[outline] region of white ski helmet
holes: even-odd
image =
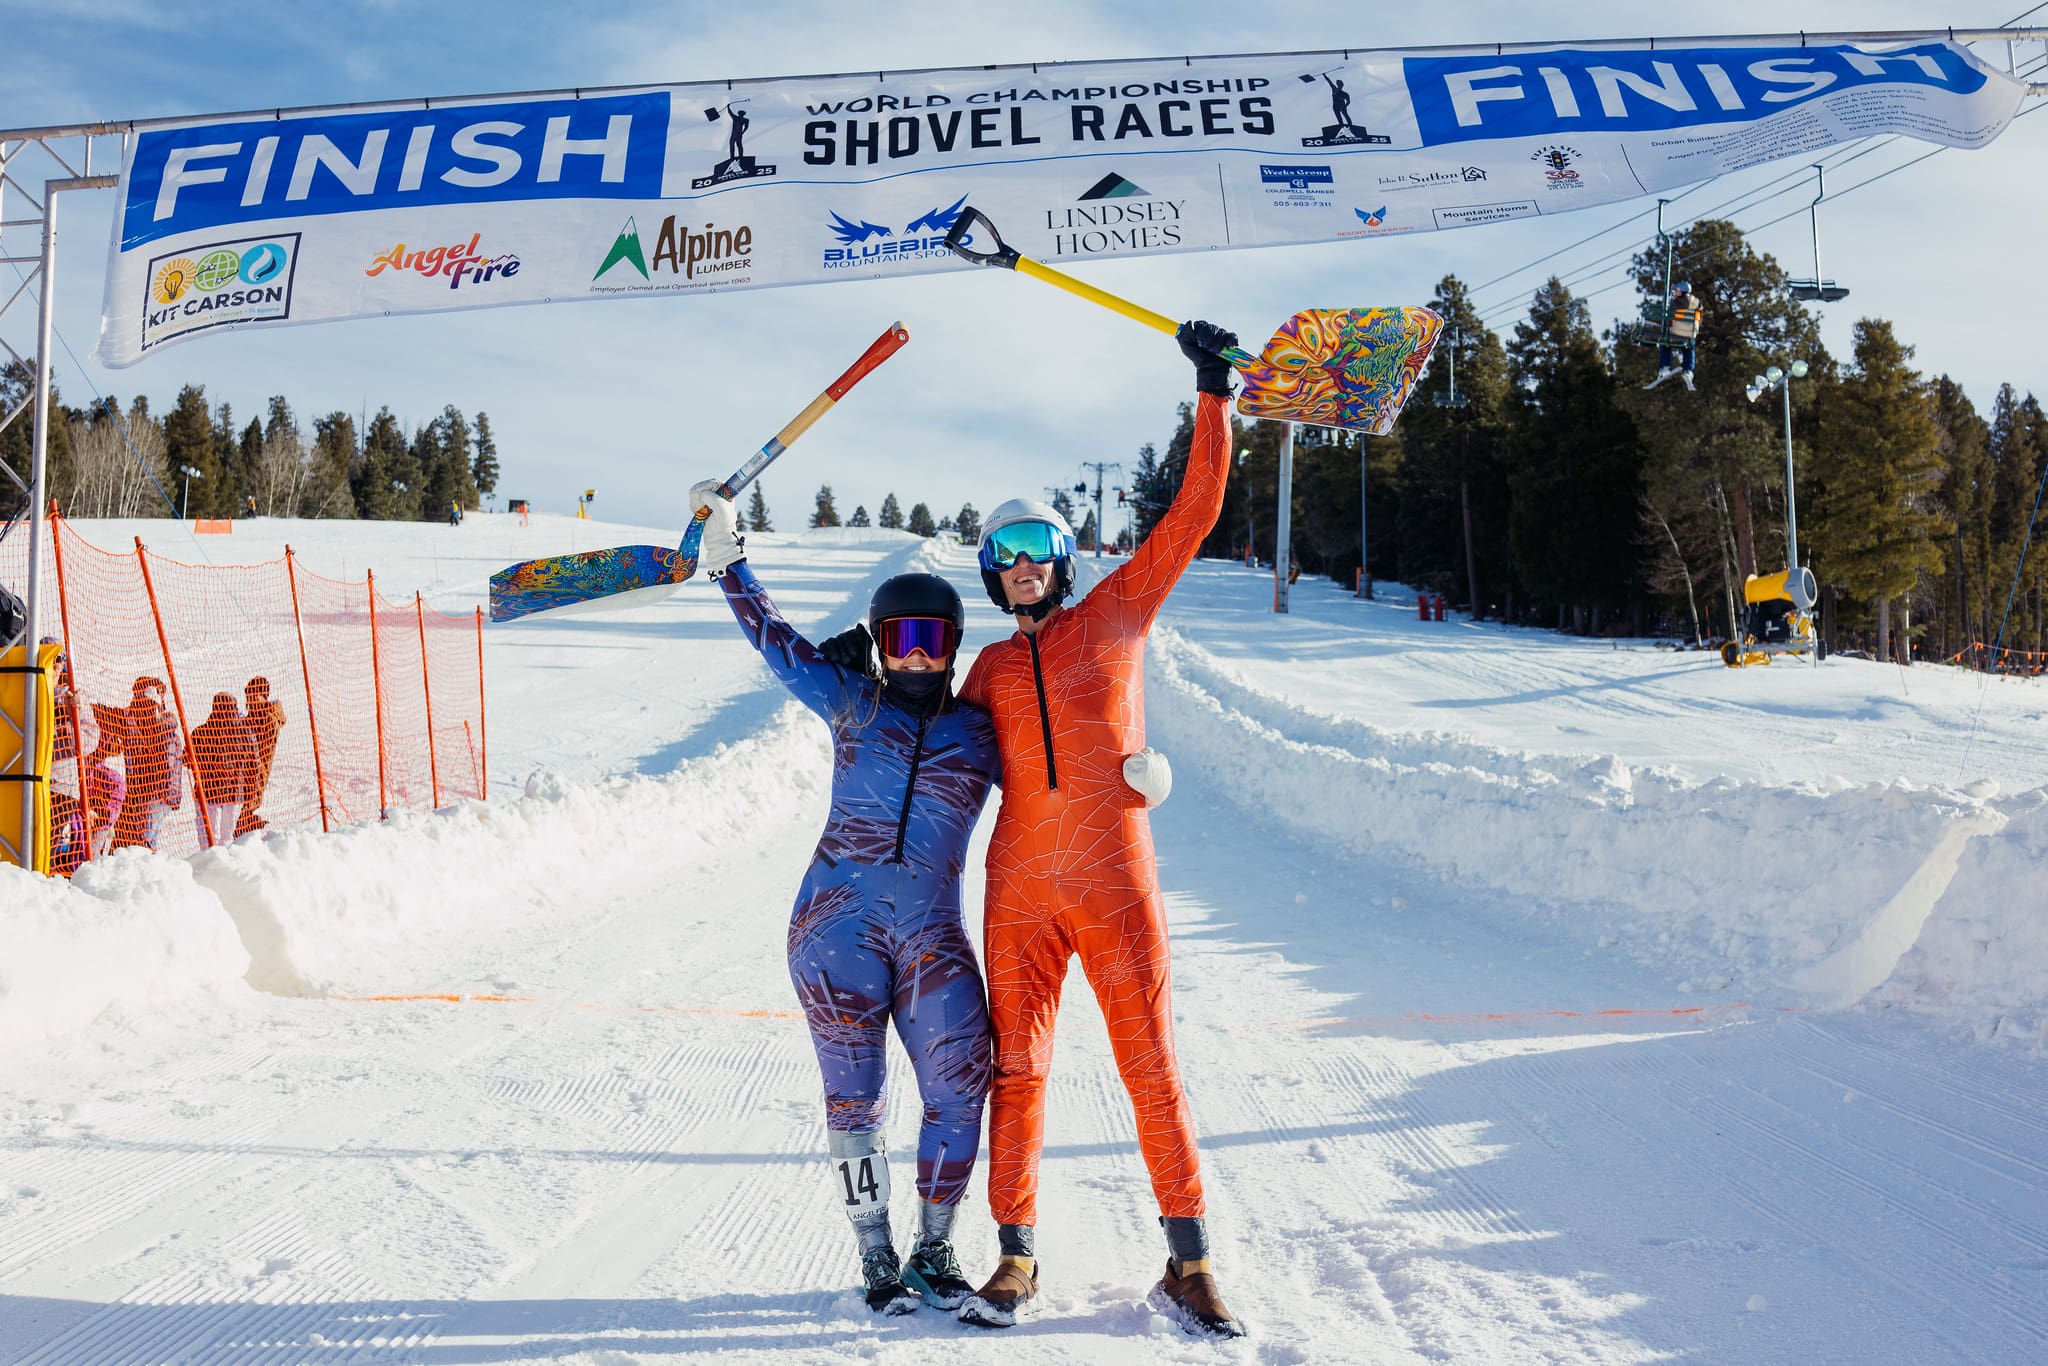
[[[1068,522],[1053,506],[1038,499],[1016,498],[1004,502],[987,515],[983,523],[978,548],[978,559],[984,583],[991,599],[1005,614],[1013,611],[991,548],[992,536],[1004,527],[1029,521],[1048,524],[1057,532],[1059,551],[1053,558],[1054,587],[1033,615],[1040,615],[1072,594],[1075,581],[1074,559],[1078,549],[1078,543]]]

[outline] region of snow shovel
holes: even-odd
[[[708,508],[695,513],[677,550],[645,545],[618,547],[537,559],[512,565],[491,576],[490,615],[494,622],[508,621],[543,611],[586,605],[632,592],[635,606],[649,597],[663,597],[695,573]],[[908,332],[899,321],[884,332],[863,355],[718,487],[718,494],[729,499],[743,489],[848,392],[907,342]],[[606,608],[629,604],[607,601]]]
[[[1387,435],[1414,390],[1444,324],[1440,316],[1425,307],[1311,309],[1297,312],[1281,326],[1258,356],[1236,347],[1220,354],[1245,376],[1236,411],[1241,415]],[[945,241],[949,249],[967,261],[1017,271],[1077,295],[1171,336],[1179,330],[1176,321],[1050,268],[1006,245],[988,216],[969,206],[962,208]],[[978,250],[965,244],[971,228],[978,224],[994,242],[993,250]]]

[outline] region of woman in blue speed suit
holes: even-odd
[[[830,814],[792,910],[787,960],[823,1075],[833,1188],[857,1230],[868,1306],[880,1312],[904,1313],[924,1301],[951,1310],[972,1293],[950,1243],[954,1217],[976,1162],[984,1100],[991,1080],[991,1040],[981,975],[963,924],[959,889],[968,838],[1001,767],[989,715],[952,697],[951,674],[965,615],[959,596],[944,580],[929,574],[898,575],[876,589],[868,617],[885,667],[881,681],[831,665],[783,618],[743,557],[731,505],[709,480],[692,489],[693,508],[709,508],[698,564],[720,583],[740,625],[778,679],[833,730],[834,768]],[[883,1135],[886,1031],[891,1019],[914,1067],[924,1108],[918,1148],[919,1239],[908,1262],[900,1262],[891,1241],[887,1204],[891,1184]]]

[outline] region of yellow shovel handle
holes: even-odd
[[[1177,334],[1179,324],[1172,319],[1081,281],[1027,257],[1019,256],[1014,264],[1017,271],[1070,292],[1170,336]]]

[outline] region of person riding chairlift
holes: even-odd
[[[1689,281],[1674,282],[1667,304],[1664,337],[1659,343],[1658,374],[1644,389],[1653,389],[1675,375],[1679,376],[1688,391],[1695,391],[1694,376],[1697,342],[1703,309],[1701,302],[1692,292]]]

